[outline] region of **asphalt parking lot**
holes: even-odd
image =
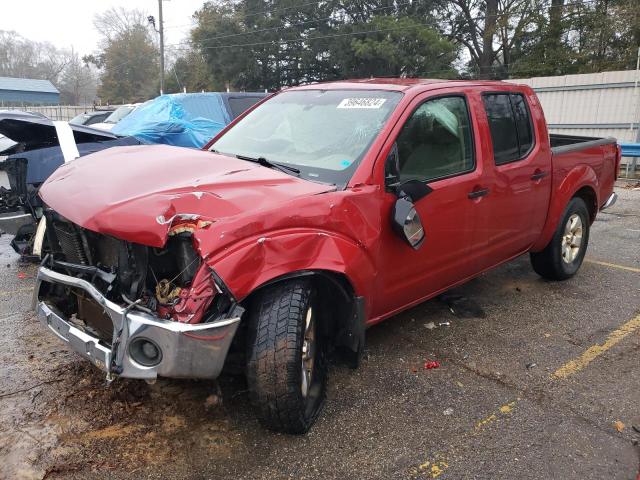
[[[165,380],[150,384],[119,379],[107,388],[102,374],[70,352],[38,323],[29,310],[35,266],[21,264],[9,248],[9,236],[0,240],[0,478],[96,478],[397,479],[541,479],[640,479],[640,191],[618,187],[619,202],[594,223],[586,262],[577,276],[563,283],[544,282],[531,270],[527,256],[517,259],[450,292],[449,296],[427,302],[369,330],[364,364],[357,371],[336,365],[331,372],[326,408],[310,434],[299,437],[276,434],[263,430],[255,419],[242,377],[224,376],[219,383]],[[440,368],[424,369],[425,361],[440,361]]]

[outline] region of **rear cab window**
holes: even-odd
[[[521,93],[487,93],[482,95],[484,105],[490,129],[494,154],[495,165],[501,165],[524,159],[530,152],[534,146],[533,127],[529,110],[525,98]]]

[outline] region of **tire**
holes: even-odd
[[[551,280],[564,280],[570,278],[576,274],[582,263],[588,246],[590,226],[590,215],[584,200],[575,196],[569,202],[554,234],[548,245],[540,252],[530,252],[530,258],[534,271],[544,278]],[[572,236],[568,237],[571,231]]]
[[[248,343],[247,380],[252,399],[258,410],[261,423],[272,430],[293,434],[306,433],[316,420],[324,401],[326,387],[327,365],[325,359],[324,339],[320,334],[319,321],[321,317],[318,307],[318,295],[311,282],[304,280],[293,280],[267,288],[251,305]],[[303,371],[310,372],[308,376],[303,376]],[[311,353],[305,357],[303,350]]]

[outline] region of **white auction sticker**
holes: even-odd
[[[344,98],[336,108],[366,109],[378,109],[385,103],[386,99],[382,98]]]

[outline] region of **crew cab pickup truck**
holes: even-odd
[[[536,272],[547,279],[564,280],[577,273],[586,252],[590,227],[599,211],[615,202],[613,187],[621,155],[615,140],[549,135],[540,103],[530,87],[499,82],[372,79],[309,85],[287,89],[264,100],[227,127],[201,151],[161,145],[114,147],[64,164],[44,183],[39,193],[44,202],[49,253],[38,270],[35,306],[42,323],[107,375],[152,380],[159,376],[214,379],[226,364],[241,362],[260,418],[270,428],[292,433],[306,432],[317,417],[323,404],[329,354],[342,351],[355,365],[363,349],[366,328],[527,252]]]

